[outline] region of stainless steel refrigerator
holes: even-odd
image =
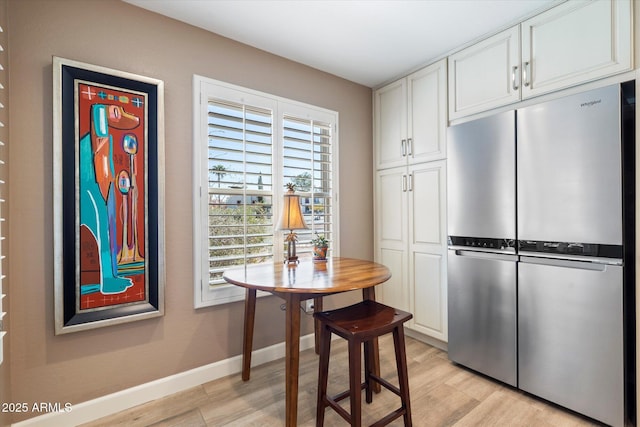
[[[633,420],[635,367],[633,361],[635,352],[634,263],[634,118],[635,98],[633,82],[594,90],[450,127],[448,138],[449,258],[449,359],[599,421],[618,427]]]
[[[515,111],[505,113],[451,127],[448,136],[448,229],[449,239],[448,262],[448,354],[452,360],[515,386],[517,378],[516,339],[517,320],[516,315],[516,180]]]

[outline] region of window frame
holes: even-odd
[[[283,144],[283,123],[285,116],[331,124],[331,205],[332,213],[331,218],[332,256],[339,256],[339,244],[338,149],[339,145],[338,128],[338,112],[205,77],[193,74],[193,235],[194,307],[198,308],[224,304],[245,299],[245,290],[238,286],[229,284],[210,287],[209,281],[208,226],[208,102],[212,99],[271,109],[273,116],[272,136],[273,140],[272,161],[272,195],[273,207],[272,211],[274,228],[273,233],[273,259],[275,263],[284,258],[283,240],[286,231],[276,230],[277,220],[280,215],[282,195],[287,191],[284,187],[283,166],[284,151]],[[270,295],[259,291],[258,296]]]

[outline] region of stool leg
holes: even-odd
[[[351,427],[361,427],[361,374],[361,342],[352,338],[349,342],[349,367],[350,389]]]
[[[324,423],[325,404],[328,380],[328,373],[331,339],[331,333],[329,329],[324,326],[319,328],[320,336],[319,372],[317,402],[316,427],[322,427]]]
[[[364,368],[365,376],[365,383],[366,401],[368,404],[372,403],[372,383],[371,375],[374,364],[373,359],[374,355],[373,350],[372,341],[364,341],[364,356],[365,370]]]
[[[400,325],[393,330],[394,344],[395,349],[397,370],[402,404],[405,409],[404,418],[404,423],[405,427],[412,427],[411,410],[409,390],[408,373],[406,358],[406,352],[403,325]]]

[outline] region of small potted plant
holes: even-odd
[[[316,237],[310,241],[313,245],[313,256],[314,260],[320,260],[318,261],[326,260],[326,258],[328,247],[328,241],[323,235],[316,233]]]

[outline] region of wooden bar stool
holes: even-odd
[[[372,386],[374,381],[401,397],[401,406],[371,426],[383,426],[404,415],[404,425],[412,427],[403,323],[412,318],[412,314],[369,300],[360,303],[344,308],[314,314],[315,319],[320,322],[320,352],[316,426],[323,426],[325,409],[329,406],[353,426],[361,427],[361,390],[365,390],[367,403],[372,403]],[[348,341],[350,389],[334,396],[327,396],[328,373],[331,339],[332,332]],[[373,340],[388,333],[393,333],[399,388],[373,373]],[[361,346],[364,342],[365,381],[361,384]],[[336,403],[347,397],[350,397],[350,413]]]

